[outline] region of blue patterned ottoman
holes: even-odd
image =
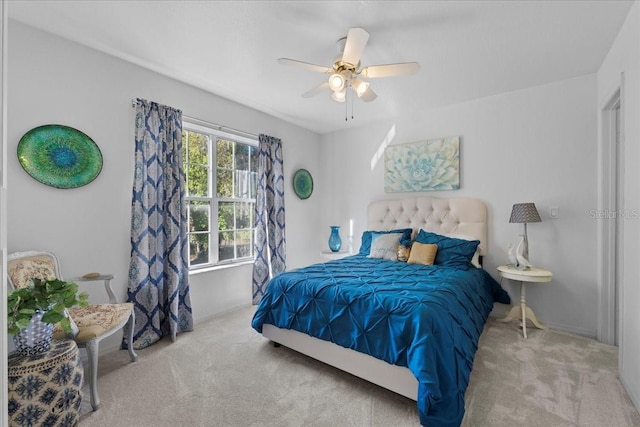
[[[23,426],[27,427],[44,426],[75,426],[79,419],[79,411],[82,400],[83,367],[79,352],[75,342],[71,340],[54,340],[49,351],[34,355],[26,356],[14,352],[9,355],[8,362],[8,413],[10,426]]]

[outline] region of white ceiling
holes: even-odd
[[[603,61],[631,6],[632,1],[370,1],[276,1],[23,1],[11,0],[8,17],[97,49],[318,132],[325,133],[378,120],[529,87],[596,72]],[[418,61],[422,68],[416,75],[371,80],[371,86],[379,96],[372,104],[354,100],[354,120],[345,121],[345,105],[331,101],[328,91],[308,100],[299,96],[323,81],[324,74],[278,65],[276,58],[286,57],[329,67],[336,53],[336,41],[345,35],[349,28],[358,26],[368,30],[370,37],[361,60],[362,66],[397,62]],[[188,106],[176,106],[188,113]]]

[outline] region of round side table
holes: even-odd
[[[501,322],[508,322],[516,318],[521,319],[523,334],[524,338],[527,338],[526,320],[530,319],[534,326],[540,329],[547,329],[547,327],[541,324],[537,319],[533,310],[526,305],[525,283],[549,283],[552,279],[552,273],[544,269],[532,267],[526,270],[520,270],[511,266],[504,265],[497,268],[501,277],[512,280],[521,282],[520,297],[520,306],[513,306],[507,316],[502,319],[497,320]]]
[[[79,412],[82,400],[83,368],[77,345],[74,340],[52,340],[51,347],[48,351],[28,356],[13,352],[8,356],[8,406],[9,424],[18,426],[69,426],[76,425],[79,419]]]

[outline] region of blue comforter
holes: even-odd
[[[293,329],[381,359],[391,364],[408,367],[418,380],[418,407],[421,424],[431,427],[448,426],[459,426],[464,414],[464,396],[468,383],[479,338],[495,301],[509,303],[509,296],[485,270],[472,268],[467,270],[437,266],[427,266],[375,259],[356,255],[283,273],[272,279],[257,309],[252,322],[253,328],[260,332],[264,323],[287,329]]]

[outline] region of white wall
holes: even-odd
[[[399,144],[452,135],[461,135],[461,190],[420,194],[438,197],[477,197],[487,202],[489,218],[488,255],[485,259],[485,268],[497,278],[496,266],[506,263],[508,243],[516,243],[523,230],[522,224],[508,224],[512,204],[520,202],[535,202],[544,222],[528,225],[531,258],[534,264],[551,270],[555,276],[550,285],[528,285],[527,300],[541,321],[553,327],[595,337],[597,292],[595,255],[596,223],[589,215],[589,210],[595,209],[597,200],[596,183],[596,75],[589,75],[577,78],[428,111],[418,112],[411,116],[393,119],[370,126],[322,136],[322,169],[330,172],[324,178],[322,228],[328,236],[328,225],[335,223],[347,228],[350,217],[355,219],[356,251],[359,246],[359,238],[366,225],[366,205],[376,199],[404,197],[415,193],[384,194],[382,157],[372,170],[370,163],[384,140],[390,140],[390,144]],[[519,298],[519,284],[505,282],[505,287],[516,302]],[[560,219],[549,220],[549,206],[560,207]]]
[[[621,83],[621,73],[624,73],[624,84],[622,92],[622,114],[624,160],[623,170],[624,194],[623,209],[637,212],[640,208],[640,175],[638,168],[640,153],[639,143],[640,139],[640,3],[636,1],[632,7],[608,55],[597,74],[598,90],[598,114]],[[640,313],[637,306],[640,301],[640,264],[638,260],[640,253],[640,222],[638,218],[625,218],[623,223],[624,239],[623,267],[621,289],[623,295],[621,311],[622,335],[620,351],[620,377],[636,407],[640,408],[640,342]]]
[[[291,188],[290,177],[297,168],[304,167],[314,174],[319,170],[319,136],[312,132],[96,51],[42,32],[10,20],[8,131],[9,172],[8,247],[10,252],[32,249],[53,250],[61,260],[63,276],[71,277],[94,271],[114,273],[117,277],[114,283],[117,296],[122,300],[126,295],[129,252],[131,190],[133,179],[133,111],[130,100],[140,97],[182,109],[185,115],[254,133],[265,133],[282,139],[285,165],[288,268],[297,267],[316,260],[318,249],[308,245],[309,225],[319,221],[319,198],[316,194],[306,201],[298,200]],[[23,171],[15,155],[18,142],[23,134],[34,127],[51,123],[69,125],[89,135],[101,149],[104,160],[103,170],[94,182],[77,189],[61,190],[46,186],[34,180]],[[216,314],[251,302],[251,265],[190,275],[193,312],[196,323]],[[91,290],[91,302],[106,302],[107,298],[101,289]],[[103,350],[117,348],[120,339],[115,338],[103,344]]]

